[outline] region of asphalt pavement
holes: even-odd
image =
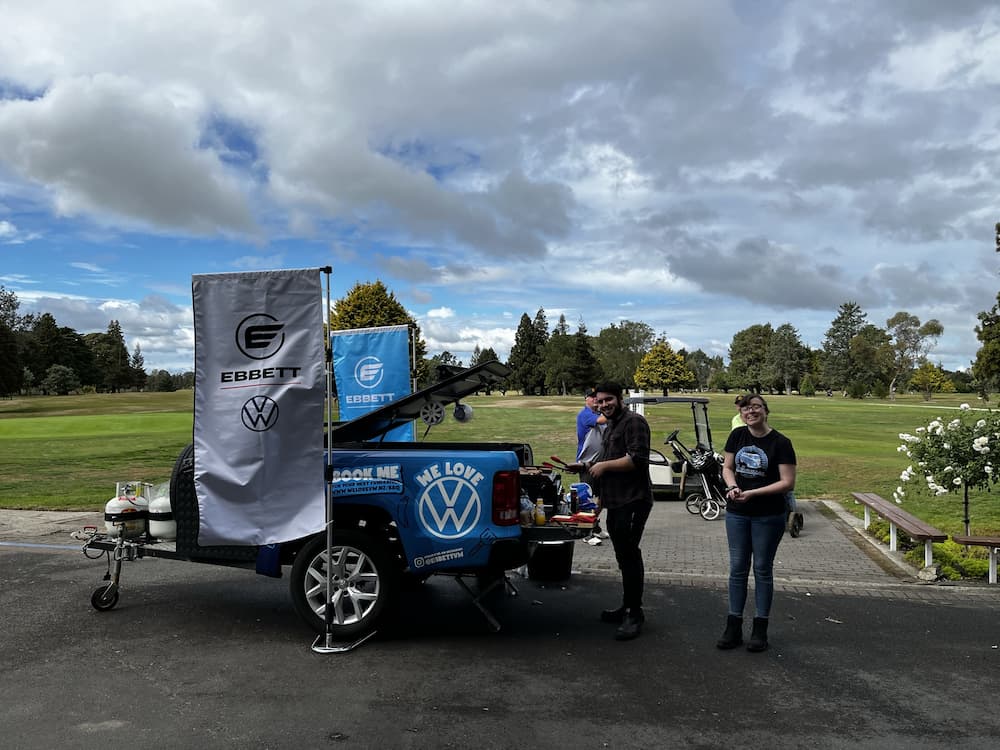
[[[0,653],[0,743],[9,748],[227,747],[252,748],[713,748],[739,745],[766,748],[951,748],[960,743],[992,747],[1000,733],[1000,585],[928,583],[859,534],[852,516],[819,501],[800,503],[805,521],[800,538],[786,537],[779,548],[770,650],[759,654],[713,647],[724,623],[726,559],[723,524],[687,514],[680,503],[657,503],[643,543],[648,575],[645,628],[639,640],[618,643],[596,614],[621,596],[610,543],[593,548],[577,542],[569,581],[546,584],[515,576],[518,597],[495,596],[489,604],[504,627],[494,634],[454,581],[439,577],[407,592],[399,612],[375,638],[353,652],[332,657],[311,651],[312,637],[291,610],[286,580],[265,579],[248,571],[150,558],[126,565],[118,607],[102,614],[88,604],[108,563],[84,558],[69,533],[98,515],[0,511],[0,611],[4,648]]]

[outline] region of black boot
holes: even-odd
[[[719,649],[731,649],[743,644],[742,633],[743,618],[733,615],[728,615],[724,633],[716,644]]]
[[[767,630],[768,628],[768,618],[755,617],[753,621],[752,631],[750,639],[747,645],[747,650],[753,652],[762,652],[768,648]]]
[[[616,629],[615,640],[630,640],[636,638],[640,634],[642,626],[644,622],[644,615],[641,608],[631,608],[625,610],[621,625]]]
[[[601,612],[600,618],[602,622],[617,624],[619,624],[623,622],[626,610],[625,606],[622,606],[616,609],[606,609]]]

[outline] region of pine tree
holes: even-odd
[[[850,352],[851,341],[860,331],[866,322],[867,315],[856,302],[848,301],[840,306],[837,317],[832,321],[831,326],[826,333],[823,344],[824,358],[823,378],[828,388],[842,390],[846,393],[850,384],[856,377],[856,368]]]
[[[653,346],[647,354],[643,357],[635,374],[635,384],[643,389],[657,389],[662,390],[663,395],[667,395],[670,389],[683,387],[694,379],[694,375],[687,366],[682,355],[675,352],[665,339],[661,338]]]

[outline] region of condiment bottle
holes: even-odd
[[[544,508],[543,500],[539,498],[536,500],[534,514],[535,525],[545,525],[547,521]]]

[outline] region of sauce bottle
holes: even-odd
[[[536,500],[534,514],[535,525],[545,525],[547,521],[544,508],[543,500],[540,498]]]

